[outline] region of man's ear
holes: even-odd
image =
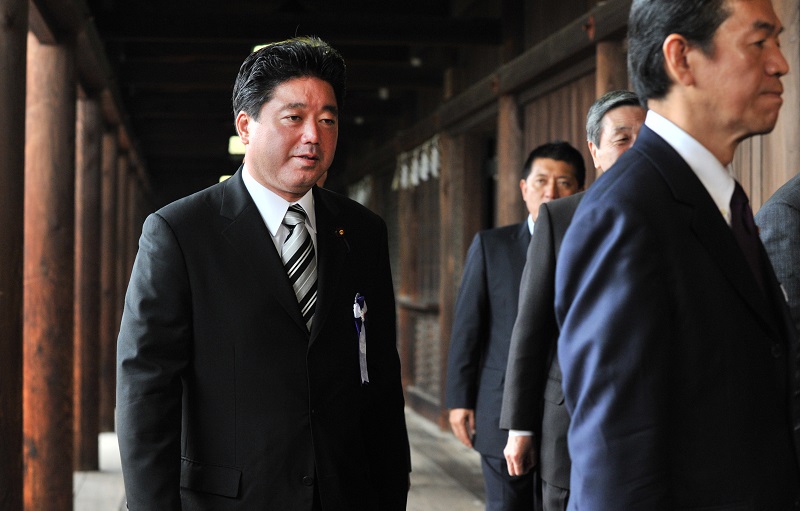
[[[246,112],[242,111],[237,115],[235,122],[236,131],[240,138],[241,142],[246,146],[249,142],[249,126],[250,120],[249,116]]]
[[[593,162],[595,169],[599,169],[599,163],[597,159],[597,151],[598,149],[596,145],[591,141],[587,141],[588,146]]]
[[[662,45],[662,50],[665,60],[665,70],[667,74],[671,79],[672,83],[688,86],[693,85],[695,80],[692,65],[695,52],[700,50],[690,45],[687,39],[683,36],[679,34],[670,34],[664,41]]]

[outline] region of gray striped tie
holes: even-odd
[[[310,332],[312,319],[314,313],[317,294],[317,267],[314,247],[305,223],[307,217],[301,205],[295,204],[289,207],[283,221],[290,232],[283,245],[281,256],[283,263],[293,287],[304,319],[307,327]]]

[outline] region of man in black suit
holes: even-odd
[[[317,38],[298,38],[270,45],[246,57],[235,83],[233,97],[236,130],[246,147],[243,165],[232,178],[160,209],[146,220],[126,299],[118,346],[117,427],[129,510],[269,510],[376,511],[405,510],[410,464],[398,354],[395,345],[395,307],[389,263],[386,226],[381,219],[352,200],[315,186],[333,159],[338,133],[338,116],[345,85],[345,66],[339,53]]]
[[[499,428],[500,409],[511,330],[516,315],[519,284],[531,233],[541,204],[576,192],[583,187],[585,176],[583,158],[577,150],[564,141],[542,145],[533,150],[526,160],[520,188],[530,216],[522,223],[478,232],[468,252],[456,306],[448,359],[446,404],[450,410],[449,419],[454,433],[461,442],[481,453],[486,492],[486,509],[491,511],[530,510],[533,505],[534,488],[531,475],[509,477],[502,451],[506,436]]]
[[[584,194],[578,194],[541,205],[537,224],[527,254],[527,258],[521,281],[518,312],[511,338],[500,426],[510,431],[504,454],[511,475],[522,475],[538,464],[544,511],[564,511],[568,503],[570,462],[566,439],[569,417],[564,405],[560,371],[556,355],[558,331],[554,311],[554,286],[556,262],[561,242],[574,213]],[[645,115],[637,96],[628,90],[617,90],[605,94],[593,103],[587,114],[587,142],[598,175],[610,167],[618,157],[634,144]]]
[[[781,76],[789,71],[777,38],[782,28],[769,0],[633,0],[628,27],[629,72],[636,91],[650,109],[636,142],[586,193],[562,242],[556,273],[556,313],[561,329],[557,347],[566,405],[571,418],[567,440],[572,461],[569,510],[647,510],[700,509],[783,510],[800,508],[800,389],[797,339],[782,292],[757,234],[747,197],[727,168],[740,141],[773,130],[781,105]]]

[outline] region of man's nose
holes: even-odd
[[[545,196],[550,199],[559,198],[559,192],[555,180],[553,180],[548,182],[545,186]]]
[[[302,142],[314,144],[318,143],[319,137],[319,128],[314,120],[310,119],[304,123],[303,127],[303,131]]]

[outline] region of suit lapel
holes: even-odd
[[[251,267],[255,281],[261,282],[263,286],[276,300],[303,332],[308,332],[301,315],[295,294],[287,276],[270,234],[256,206],[243,183],[241,175],[242,170],[241,166],[236,174],[223,183],[224,188],[220,214],[231,221],[222,234],[237,250],[242,257]]]
[[[329,192],[316,187],[313,189],[317,227],[318,294],[315,314],[312,324],[310,344],[313,344],[321,330],[337,296],[336,291],[338,289],[346,256],[350,249],[345,237],[339,233],[348,227],[340,224],[339,209],[335,202],[330,199]]]
[[[650,160],[668,184],[672,191],[676,200],[689,207],[686,211],[687,219],[699,241],[704,247],[740,296],[756,314],[765,328],[775,336],[783,338],[783,334],[776,323],[777,315],[771,309],[772,303],[766,299],[731,231],[712,199],[693,171],[670,145],[644,125],[641,130],[637,144],[646,158]]]

